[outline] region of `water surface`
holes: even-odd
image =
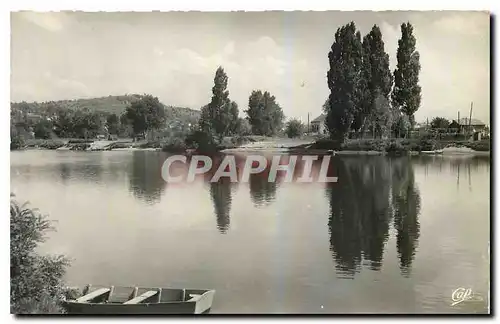
[[[208,177],[199,177],[195,183],[167,184],[161,177],[161,166],[167,155],[155,152],[83,152],[25,151],[11,153],[11,191],[57,221],[57,230],[43,247],[45,252],[66,254],[74,260],[67,276],[68,285],[102,284],[151,287],[212,288],[217,290],[211,313],[361,313],[365,312],[396,313],[485,313],[488,308],[489,271],[490,158],[416,157],[412,158],[360,157],[334,157],[330,164],[338,179],[338,183],[285,183],[282,178],[269,184],[265,176],[253,175],[247,183],[233,183],[226,178],[211,184]],[[451,306],[453,290],[461,287],[472,288],[476,299]]]

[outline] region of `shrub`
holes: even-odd
[[[468,142],[465,146],[476,151],[490,151],[490,141],[488,140],[484,140],[486,141],[482,141]]]
[[[442,148],[441,144],[435,140],[429,139],[421,139],[418,144],[419,151],[431,151],[436,150]]]
[[[69,260],[63,256],[54,256],[38,255],[35,251],[39,244],[45,241],[47,231],[53,230],[51,223],[46,216],[42,215],[35,209],[26,208],[26,204],[20,205],[11,195],[10,214],[10,275],[11,289],[10,293],[11,313],[17,314],[64,313],[60,303],[64,292],[62,283],[62,279],[69,264]]]
[[[49,149],[56,149],[65,145],[63,141],[57,140],[46,140],[39,144],[39,147]]]
[[[16,135],[15,135],[11,137],[10,150],[15,150],[23,148],[25,144],[25,142],[22,136]]]
[[[294,138],[302,136],[304,131],[305,126],[304,125],[300,120],[296,119],[291,119],[291,120],[287,122],[285,129],[285,134],[290,138]]]
[[[388,144],[386,148],[386,152],[390,155],[401,155],[406,154],[409,150],[408,146],[404,146],[401,141],[392,141]]]
[[[378,139],[361,139],[359,140],[350,140],[343,144],[341,148],[342,150],[355,151],[377,151],[381,152],[385,151],[386,147],[388,144],[388,140]]]
[[[213,152],[217,150],[217,145],[214,138],[211,134],[204,132],[200,130],[197,130],[187,136],[185,140],[186,147],[195,149],[199,152]]]
[[[181,153],[186,151],[187,147],[186,143],[180,138],[176,137],[171,139],[164,145],[163,144],[162,151],[166,152],[175,153]]]

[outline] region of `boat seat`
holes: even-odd
[[[190,297],[192,297],[188,300],[186,301],[194,301],[198,300],[201,296],[202,295],[196,294],[189,294]]]
[[[137,304],[142,302],[154,296],[159,292],[157,291],[152,290],[146,292],[141,295],[134,298],[128,301],[124,302],[124,304]]]
[[[105,294],[110,292],[111,289],[109,288],[101,288],[94,291],[76,299],[76,302],[81,302],[81,303],[90,301]]]

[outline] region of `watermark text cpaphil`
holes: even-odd
[[[330,155],[319,156],[317,155],[276,155],[269,159],[262,155],[248,155],[244,157],[244,161],[237,163],[235,155],[226,155],[215,163],[212,157],[204,155],[194,155],[189,158],[184,155],[174,155],[169,157],[164,161],[161,172],[163,179],[168,183],[191,182],[195,181],[196,176],[203,175],[205,176],[210,175],[209,182],[217,182],[222,178],[229,178],[231,182],[248,182],[252,174],[253,175],[267,176],[268,182],[275,182],[279,172],[284,173],[283,181],[304,183],[319,182],[327,183],[332,182],[337,182],[338,178],[329,174],[331,157]],[[180,162],[187,170],[178,174],[172,174],[173,164],[179,165]],[[320,162],[320,168],[313,168]],[[286,159],[285,163],[281,163],[284,156]],[[237,165],[244,165],[238,169]]]

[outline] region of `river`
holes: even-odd
[[[168,184],[161,178],[161,169],[166,153],[138,151],[81,152],[32,150],[11,152],[11,190],[21,202],[26,200],[56,221],[57,230],[42,247],[43,252],[65,254],[73,260],[66,277],[69,286],[82,286],[88,283],[111,285],[216,289],[212,313],[479,313],[488,312],[490,204],[490,158],[430,156],[391,158],[377,156],[333,157],[331,163],[339,181],[335,183],[303,183],[280,181],[269,183],[264,176],[252,175],[248,183],[232,183],[226,179],[213,184],[204,176],[191,183]],[[471,289],[475,298],[453,305],[452,293],[459,288]]]

